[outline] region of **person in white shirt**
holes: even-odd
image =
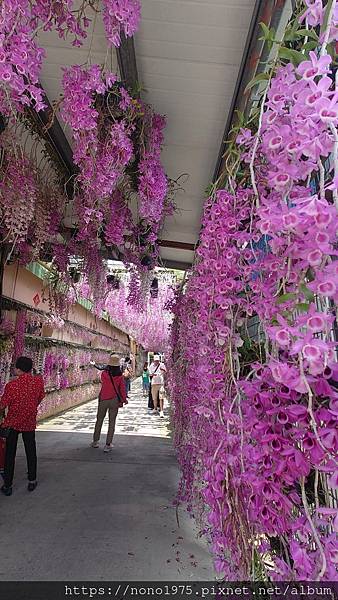
[[[158,403],[158,399],[160,395],[160,397],[160,415],[163,419],[164,415],[163,408],[163,395],[160,394],[161,387],[164,385],[164,375],[166,372],[166,368],[163,362],[161,362],[159,355],[155,355],[152,363],[149,368],[149,374],[151,382],[151,390],[154,408],[152,412],[155,414],[157,413]]]

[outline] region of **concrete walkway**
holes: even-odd
[[[147,400],[143,398],[139,381],[133,383],[129,406],[119,412],[113,451],[109,454],[103,453],[104,437],[100,449],[90,448],[96,413],[97,401],[91,402],[42,423],[38,428],[39,485],[36,491],[30,494],[26,491],[25,464],[21,440],[19,445],[12,498],[0,497],[0,576],[2,580],[91,580],[160,581],[209,580],[213,578],[211,560],[205,544],[197,537],[193,523],[183,508],[179,509],[179,528],[173,503],[179,479],[179,472],[171,442],[168,415],[164,419],[147,414]]]

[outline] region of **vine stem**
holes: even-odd
[[[318,469],[315,469],[315,480],[314,484],[315,502],[316,508],[318,509],[320,505],[319,504],[318,488],[319,480],[319,473]]]
[[[334,162],[334,176],[336,180],[338,177],[338,133],[336,128],[331,121],[330,125],[330,129],[332,133],[334,141],[334,148],[333,152]],[[335,205],[338,211],[338,191],[334,186],[333,192],[334,202],[335,200]]]
[[[320,581],[324,575],[327,567],[327,563],[325,553],[317,531],[312,519],[310,512],[309,506],[307,500],[305,489],[305,478],[304,475],[301,479],[301,486],[302,500],[306,516],[312,531],[316,543],[321,556],[322,561],[322,565],[319,573],[315,581]]]
[[[94,21],[92,29],[91,39],[86,62],[87,64],[91,64],[91,59],[92,49],[95,31],[96,27],[97,17],[97,11],[95,11]]]
[[[265,105],[266,100],[269,88],[271,77],[270,77],[265,91],[262,98],[262,102],[260,110],[259,120],[257,132],[252,154],[249,167],[250,169],[251,182],[252,186],[256,199],[256,207],[259,208],[259,195],[256,180],[254,168],[254,164],[256,156],[262,127],[262,123]]]
[[[311,423],[317,442],[324,452],[329,454],[330,458],[332,458],[336,465],[338,464],[337,460],[335,458],[322,443],[321,439],[320,439],[313,411],[313,393],[306,377],[304,370],[303,358],[300,352],[299,354],[299,362],[301,378],[303,382],[306,387],[308,395],[308,404],[307,408],[310,416]]]
[[[308,36],[305,36],[304,39],[304,46],[308,41]],[[306,17],[306,29],[308,29],[308,20]],[[301,52],[303,54],[305,54],[305,48],[303,48]]]
[[[320,158],[318,161],[318,165],[320,173],[320,198],[321,200],[325,200],[325,170],[322,162]]]
[[[328,52],[327,51],[327,47],[329,39],[332,21],[333,20],[333,16],[336,4],[336,0],[332,0],[332,1],[331,5],[329,9],[328,16],[325,33],[323,43],[321,48],[320,55],[321,57]]]

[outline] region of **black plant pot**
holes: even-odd
[[[141,260],[142,267],[143,266],[145,266],[150,267],[152,264],[152,259],[151,257],[146,255]]]
[[[114,289],[119,289],[119,284],[120,282],[118,278],[113,275],[108,275],[106,280],[108,285],[109,285]]]
[[[70,277],[71,277],[73,282],[76,283],[78,283],[80,279],[80,273],[74,268],[70,268],[69,271]]]

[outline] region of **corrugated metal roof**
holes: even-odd
[[[185,172],[189,175],[183,191],[177,195],[178,213],[167,219],[162,235],[163,239],[192,243],[196,243],[199,235],[201,214],[206,189],[211,180],[240,64],[254,6],[254,0],[152,0],[144,0],[142,4],[142,20],[140,29],[135,38],[137,62],[140,79],[145,89],[143,98],[168,118],[163,159],[168,175],[174,179]],[[194,253],[189,250],[161,248],[161,256],[166,259],[190,262]]]

